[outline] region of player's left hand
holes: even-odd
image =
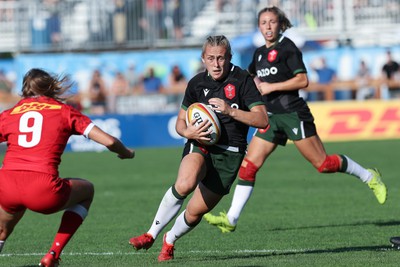
[[[220,113],[227,115],[229,115],[230,110],[231,108],[223,99],[217,98],[212,98],[208,101],[214,111]]]
[[[135,156],[135,151],[132,149],[128,149],[126,154],[122,155],[123,154],[118,154],[118,157],[121,159],[127,159],[134,158]]]
[[[260,82],[262,83],[257,84],[257,88],[261,94],[261,95],[265,95],[269,94],[274,91],[273,89],[273,85],[270,83],[264,82]]]

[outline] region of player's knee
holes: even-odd
[[[246,159],[243,160],[247,163],[246,166],[241,165],[239,172],[239,176],[241,180],[238,181],[242,183],[243,184],[249,184],[254,185],[256,178],[256,174],[259,168],[252,162]]]
[[[10,224],[7,226],[6,227],[3,223],[0,227],[0,240],[5,241],[10,235],[13,231],[15,226],[15,224],[12,225]]]
[[[198,212],[194,212],[194,214],[188,206],[184,214],[184,220],[187,226],[194,227],[198,225],[201,221],[204,214],[199,214]]]
[[[92,201],[94,197],[95,191],[94,184],[91,182],[87,180],[83,180],[85,181],[80,185],[82,197],[84,196],[86,197],[86,201],[91,202],[93,202]]]
[[[89,209],[91,205],[94,198],[95,191],[94,184],[91,182],[87,180],[85,180],[85,183],[81,185],[80,197],[85,199],[78,203],[83,206],[87,209]]]
[[[327,155],[324,161],[321,166],[318,167],[318,171],[321,173],[331,173],[338,172],[340,168],[340,157],[337,155]]]
[[[176,183],[174,184],[173,184],[171,188],[172,192],[172,193],[177,199],[181,200],[185,199],[187,195],[183,195],[183,194],[178,192]]]
[[[6,240],[7,236],[6,234],[5,227],[2,226],[4,225],[0,225],[0,240],[4,240],[2,241]]]
[[[88,194],[91,199],[93,199],[95,192],[94,184],[92,182],[88,181],[86,182],[88,182],[87,185]]]

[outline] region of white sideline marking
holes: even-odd
[[[322,250],[317,248],[315,249],[298,249],[276,250],[272,249],[256,250],[239,250],[225,251],[215,250],[203,251],[199,250],[181,251],[182,254],[186,253],[201,254],[207,253],[222,254],[233,252],[240,254],[249,253],[283,253],[281,254],[288,253],[301,253],[317,251]],[[136,255],[140,255],[157,254],[160,252],[157,251],[153,252],[147,252],[143,253],[139,252],[83,252],[85,253],[79,252],[70,252],[62,253],[62,255],[75,256],[89,255],[100,256],[105,256]],[[1,254],[0,252],[0,257],[23,256],[42,256],[46,253],[7,253]],[[386,251],[391,249],[385,248],[381,248],[376,251]],[[330,252],[328,248],[327,253]]]
[[[144,253],[138,252],[64,252],[63,255],[75,256],[84,255],[106,256],[109,255],[111,256],[116,255],[120,256],[121,255],[144,255]],[[298,250],[292,249],[294,250],[234,250],[230,252],[243,253],[274,253],[272,252],[278,253],[299,252],[303,252],[310,251],[306,249],[304,250]],[[23,256],[40,256],[46,253],[5,253],[0,255],[0,257]],[[190,251],[186,251],[186,253],[200,254],[201,253],[207,253],[222,254],[230,251],[208,250],[210,251],[192,250]],[[158,254],[159,252],[157,251],[153,253],[151,252],[144,252],[147,254]],[[184,250],[180,252],[185,253]]]

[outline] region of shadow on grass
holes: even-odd
[[[396,220],[392,220],[390,221],[383,221],[373,222],[369,221],[359,222],[347,224],[320,225],[308,226],[293,227],[287,228],[275,228],[268,230],[271,231],[284,231],[289,230],[308,229],[326,228],[339,227],[355,226],[368,225],[374,225],[380,227],[391,226],[395,226],[400,225],[400,221]]]
[[[381,251],[393,251],[397,249],[387,245],[378,245],[376,246],[371,246],[349,247],[332,248],[322,249],[315,249],[293,250],[267,250],[264,252],[257,252],[239,253],[235,255],[229,254],[231,255],[227,255],[221,256],[222,255],[207,256],[207,261],[222,261],[238,259],[257,259],[280,256],[302,255],[313,254],[338,253],[349,252],[372,251],[378,252]]]

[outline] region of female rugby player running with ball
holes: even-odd
[[[254,76],[259,90],[263,96],[269,115],[270,128],[266,130],[259,129],[251,140],[247,154],[241,165],[238,183],[236,187],[231,205],[228,213],[222,212],[217,216],[205,213],[204,218],[211,224],[216,226],[223,232],[230,232],[234,231],[241,212],[252,193],[256,178],[256,174],[266,160],[279,145],[284,146],[288,139],[292,140],[304,158],[308,161],[321,173],[331,173],[340,172],[354,175],[371,188],[380,204],[384,204],[387,196],[387,189],[381,180],[381,176],[377,169],[366,169],[347,156],[338,154],[327,155],[323,145],[317,133],[313,117],[307,104],[299,95],[299,90],[308,86],[307,72],[302,59],[302,53],[290,39],[282,35],[288,28],[293,26],[282,10],[276,7],[268,7],[261,10],[258,14],[259,29],[265,40],[265,44],[254,51],[253,59],[249,66],[248,71]]]
[[[245,71],[231,63],[232,55],[230,43],[225,36],[209,36],[203,45],[202,58],[206,71],[200,73],[193,77],[188,83],[176,123],[176,131],[188,140],[184,147],[176,181],[167,191],[161,201],[152,223],[148,231],[141,235],[133,237],[128,241],[137,250],[150,248],[161,232],[178,213],[186,197],[193,192],[192,196],[183,212],[177,217],[173,226],[164,236],[162,249],[158,257],[158,261],[168,261],[174,259],[174,246],[176,241],[196,227],[200,222],[204,214],[208,212],[228,193],[236,177],[245,153],[247,145],[247,134],[250,126],[258,128],[266,128],[268,124],[267,112],[261,96],[251,76]],[[207,130],[211,123],[206,120],[195,127],[196,119],[186,124],[186,109],[195,102],[211,105],[219,118],[221,126],[221,136],[216,144],[209,146],[202,145],[197,140],[209,141],[209,134]]]

